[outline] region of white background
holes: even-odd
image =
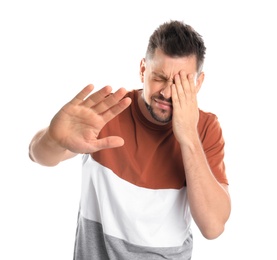
[[[207,48],[205,68],[206,78],[199,95],[199,105],[202,109],[217,114],[221,123],[226,142],[226,164],[232,199],[232,212],[224,233],[217,240],[207,241],[193,224],[195,242],[193,260],[211,259],[215,260],[252,259],[277,260],[276,243],[276,202],[277,194],[275,181],[276,169],[276,66],[277,50],[276,29],[277,19],[273,0],[255,1],[178,0],[118,1],[78,1],[66,0],[31,1],[0,1],[0,72],[1,110],[0,143],[1,147],[0,192],[0,258],[4,260],[26,259],[31,260],[67,260],[72,258],[80,193],[81,156],[52,168],[43,167],[31,162],[28,157],[28,146],[31,139],[38,130],[47,125],[56,111],[90,82],[98,88],[108,84],[114,88],[123,87],[129,89],[142,87],[139,78],[139,62],[144,55],[150,34],[160,23],[173,19],[180,19],[193,26],[204,38]]]

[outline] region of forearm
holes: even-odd
[[[74,156],[75,154],[58,145],[54,140],[52,140],[48,134],[48,130],[47,128],[38,132],[33,138],[30,143],[29,148],[29,156],[31,160],[42,165],[47,166],[54,166],[64,160]]]
[[[230,200],[228,192],[216,179],[211,171],[200,141],[197,135],[189,140],[191,140],[189,144],[181,145],[182,154],[183,158],[186,175],[187,191],[192,216],[195,222],[204,236],[209,239],[212,239],[218,236],[223,232],[225,224],[229,217],[231,208]]]

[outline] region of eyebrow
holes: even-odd
[[[164,73],[152,72],[153,75],[158,77],[164,80],[169,81],[173,81],[173,79],[171,80],[168,76],[167,77]]]

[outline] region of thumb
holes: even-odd
[[[107,137],[99,139],[88,147],[89,150],[88,153],[91,153],[99,151],[105,149],[120,147],[124,145],[124,139],[118,136],[110,136],[108,137]]]

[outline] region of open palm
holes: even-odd
[[[98,140],[98,134],[105,124],[129,106],[131,102],[130,98],[124,98],[127,91],[123,88],[118,89],[115,93],[111,93],[112,89],[109,85],[92,94],[90,94],[94,87],[93,85],[88,85],[69,102],[61,108],[61,109],[54,117],[51,121],[49,128],[49,136],[53,139],[61,146],[75,153],[91,153],[102,149],[118,147],[123,145],[124,141],[121,137],[115,136],[108,136]]]

